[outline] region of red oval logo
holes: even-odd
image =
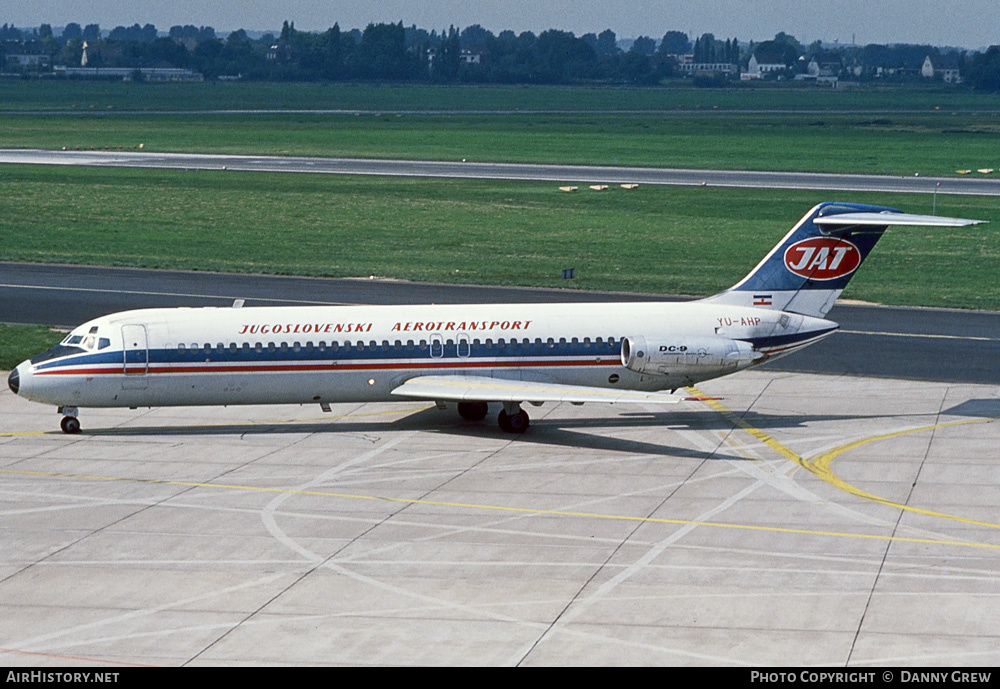
[[[833,280],[850,274],[858,268],[861,262],[860,250],[852,243],[842,239],[823,237],[814,237],[796,242],[785,250],[784,261],[786,268],[791,272],[801,277],[813,280]]]

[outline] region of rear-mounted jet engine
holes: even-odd
[[[664,375],[688,371],[693,367],[706,372],[712,368],[727,373],[745,368],[765,355],[753,349],[751,344],[738,340],[718,338],[695,338],[655,341],[639,336],[626,338],[622,341],[621,361],[626,368],[639,373]]]

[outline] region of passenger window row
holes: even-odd
[[[445,347],[500,348],[538,350],[570,347],[600,350],[614,349],[620,340],[612,337],[605,340],[599,337],[593,340],[588,337],[581,340],[577,338],[542,339],[512,338],[458,340],[422,340],[392,341],[384,340],[380,343],[374,340],[353,342],[321,341],[317,343],[308,342],[254,343],[205,343],[177,344],[177,351],[181,354],[199,355],[224,354],[262,354],[265,350],[269,353],[305,352],[309,354],[357,350],[364,351],[401,352]]]

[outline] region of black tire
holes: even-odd
[[[528,429],[530,422],[528,415],[522,410],[512,414],[508,414],[504,411],[500,412],[498,418],[498,424],[503,431],[514,433],[523,433]]]
[[[462,419],[472,422],[479,421],[485,418],[488,412],[488,403],[479,401],[481,402],[460,402],[457,406],[458,412]]]
[[[67,434],[76,434],[81,432],[81,426],[79,420],[75,417],[65,416],[61,421],[60,425],[63,432]]]

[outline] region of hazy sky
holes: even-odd
[[[1000,43],[1000,2],[994,0],[829,0],[818,2],[803,0],[267,0],[206,1],[202,0],[0,0],[0,22],[23,26],[99,23],[103,29],[149,23],[164,31],[177,24],[212,25],[219,33],[239,28],[276,31],[287,18],[300,30],[324,30],[337,22],[342,29],[361,28],[372,22],[401,22],[430,30],[479,24],[496,33],[505,29],[539,32],[551,27],[581,34],[611,29],[622,39],[645,35],[659,38],[670,29],[697,35],[710,31],[718,37],[738,37],[741,41],[769,39],[782,30],[806,44],[816,40],[865,43],[923,43],[977,48]]]

